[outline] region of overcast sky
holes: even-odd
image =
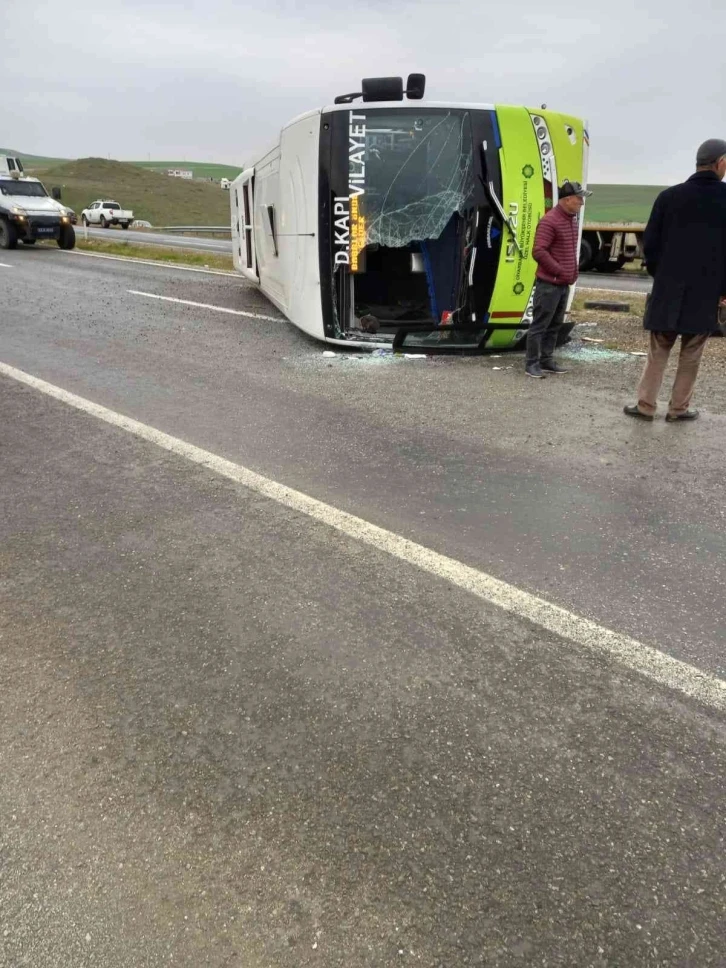
[[[122,159],[199,160],[245,163],[273,142],[282,124],[300,112],[332,102],[334,95],[358,89],[360,77],[425,72],[429,98],[547,106],[588,118],[592,137],[590,181],[661,184],[680,180],[692,170],[696,145],[708,137],[726,137],[726,11],[723,0],[640,0],[574,3],[570,0],[339,0],[267,0],[254,4],[241,0],[5,0],[2,13],[3,47],[0,64],[0,145],[31,153],[68,157],[92,155]]]

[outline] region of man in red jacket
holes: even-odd
[[[566,370],[554,361],[554,356],[559,328],[564,320],[570,288],[578,277],[579,214],[584,204],[584,199],[593,193],[584,189],[580,183],[565,181],[559,191],[559,203],[543,217],[537,227],[532,255],[538,264],[532,321],[528,333],[526,347],[526,375],[541,379],[548,373],[562,373]]]

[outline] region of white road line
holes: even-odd
[[[277,322],[284,322],[283,317],[275,317],[246,311],[242,311],[219,306],[181,299],[173,297],[168,297],[141,291],[127,290],[128,293],[143,297],[215,311],[244,317]]]
[[[631,638],[611,630],[465,564],[272,480],[242,466],[56,386],[0,361],[0,373],[186,459],[284,506],[303,514],[348,536],[454,585],[486,602],[531,622],[587,650],[605,656],[661,685],[686,695],[715,710],[726,711],[726,681]]]
[[[14,267],[12,265],[8,264],[0,263],[0,267],[10,268]]]
[[[233,271],[205,269],[157,260],[147,260],[125,256],[113,256],[104,254],[87,252],[79,250],[62,250],[57,250],[68,255],[85,257],[89,258],[140,264],[168,269],[176,269],[183,271],[224,276],[236,278],[244,286],[244,281],[239,274]]]

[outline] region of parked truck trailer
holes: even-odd
[[[598,271],[604,273],[613,273],[623,268],[624,264],[643,259],[643,237],[645,225],[640,223],[599,223],[586,221],[583,228],[579,265],[581,271]]]

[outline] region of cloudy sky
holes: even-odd
[[[270,0],[257,3],[241,0],[5,0],[2,16],[4,42],[0,65],[0,145],[31,153],[68,157],[95,155],[122,159],[199,160],[245,163],[274,140],[281,125],[299,112],[331,102],[336,94],[358,89],[359,77],[426,72],[430,99],[547,105],[589,119],[592,142],[591,181],[661,184],[682,179],[692,168],[696,144],[708,137],[726,137],[726,18],[723,0],[657,0],[593,2],[514,0]]]

